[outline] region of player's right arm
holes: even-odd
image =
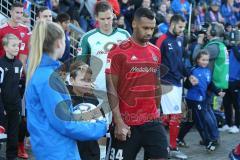
[[[88,41],[88,37],[87,33],[84,35],[83,35],[79,43],[78,48],[78,52],[77,54],[79,58],[80,59],[84,62],[88,64],[89,64],[90,57],[91,53],[90,45]]]
[[[113,121],[115,125],[114,134],[114,136],[118,139],[122,141],[124,141],[127,139],[127,135],[129,138],[131,133],[130,131],[130,127],[124,123],[124,122],[121,115],[119,107],[119,96],[117,92],[119,79],[119,74],[118,74],[120,70],[121,62],[120,58],[117,58],[116,54],[114,57],[110,50],[108,55],[106,73],[106,80],[107,92],[109,104],[111,108],[113,115]]]

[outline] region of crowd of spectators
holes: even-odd
[[[195,0],[197,1],[191,0],[132,0],[107,0],[112,4],[116,17],[117,21],[124,21],[124,25],[119,25],[126,28],[131,33],[131,23],[135,10],[141,6],[151,9],[155,13],[157,20],[157,25],[167,22],[167,14],[171,13],[183,15],[188,21],[191,14],[191,19],[192,25],[198,26],[197,30],[202,28],[200,27],[206,23],[213,22],[219,22],[228,25],[235,26],[239,25],[240,19],[240,4],[239,0]],[[94,6],[98,0],[93,0],[89,1],[85,0],[35,0],[35,3],[42,5],[45,5],[55,12],[58,13],[62,13],[66,12],[70,15],[71,19],[75,19],[79,24],[80,26],[85,32],[95,27],[96,26],[96,22],[94,18]]]

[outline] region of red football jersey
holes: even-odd
[[[26,34],[22,40],[22,41],[20,45],[20,47],[24,47],[22,51],[20,52],[19,53],[16,58],[19,59],[19,55],[21,54],[26,55],[28,56],[29,52],[29,45],[30,39],[32,32],[30,32]]]
[[[0,56],[1,58],[4,54],[5,56],[5,52],[3,48],[2,42],[2,38],[7,34],[11,33],[17,36],[21,41],[21,43],[19,45],[19,54],[24,54],[25,50],[28,45],[29,44],[24,44],[27,43],[22,40],[26,38],[26,37],[29,32],[29,30],[27,26],[20,24],[16,27],[11,27],[8,23],[4,23],[4,24],[0,26]]]
[[[119,76],[117,91],[119,99],[119,108],[124,121],[128,125],[140,125],[159,117],[159,114],[157,109],[155,95],[156,97],[156,90],[160,87],[156,85],[158,78],[157,73],[159,69],[161,61],[161,57],[159,49],[155,46],[149,43],[145,46],[141,46],[135,43],[131,38],[117,45],[112,48],[108,55],[106,70],[106,74],[111,74]]]

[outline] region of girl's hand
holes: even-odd
[[[189,78],[189,80],[193,86],[194,86],[198,84],[198,80],[195,76],[191,75]]]

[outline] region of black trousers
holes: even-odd
[[[77,144],[81,159],[84,160],[99,160],[100,158],[100,149],[98,143],[99,142],[92,140],[94,141],[77,141]]]
[[[226,124],[229,126],[237,125],[235,126],[240,127],[240,93],[239,89],[235,89],[231,87],[230,89],[225,90],[225,96],[223,97],[223,101],[224,111],[226,119]],[[235,120],[233,123],[233,107],[235,111]],[[231,85],[230,83],[229,85]]]
[[[4,109],[3,104],[0,104],[0,126],[4,126],[5,124],[5,120]]]
[[[6,155],[7,160],[11,160],[16,158],[17,157],[18,149],[18,134],[19,130],[20,116],[20,109],[19,111],[20,106],[18,105],[14,106],[4,105],[4,107],[6,111],[5,122],[5,126],[7,135],[8,139],[7,137]]]

